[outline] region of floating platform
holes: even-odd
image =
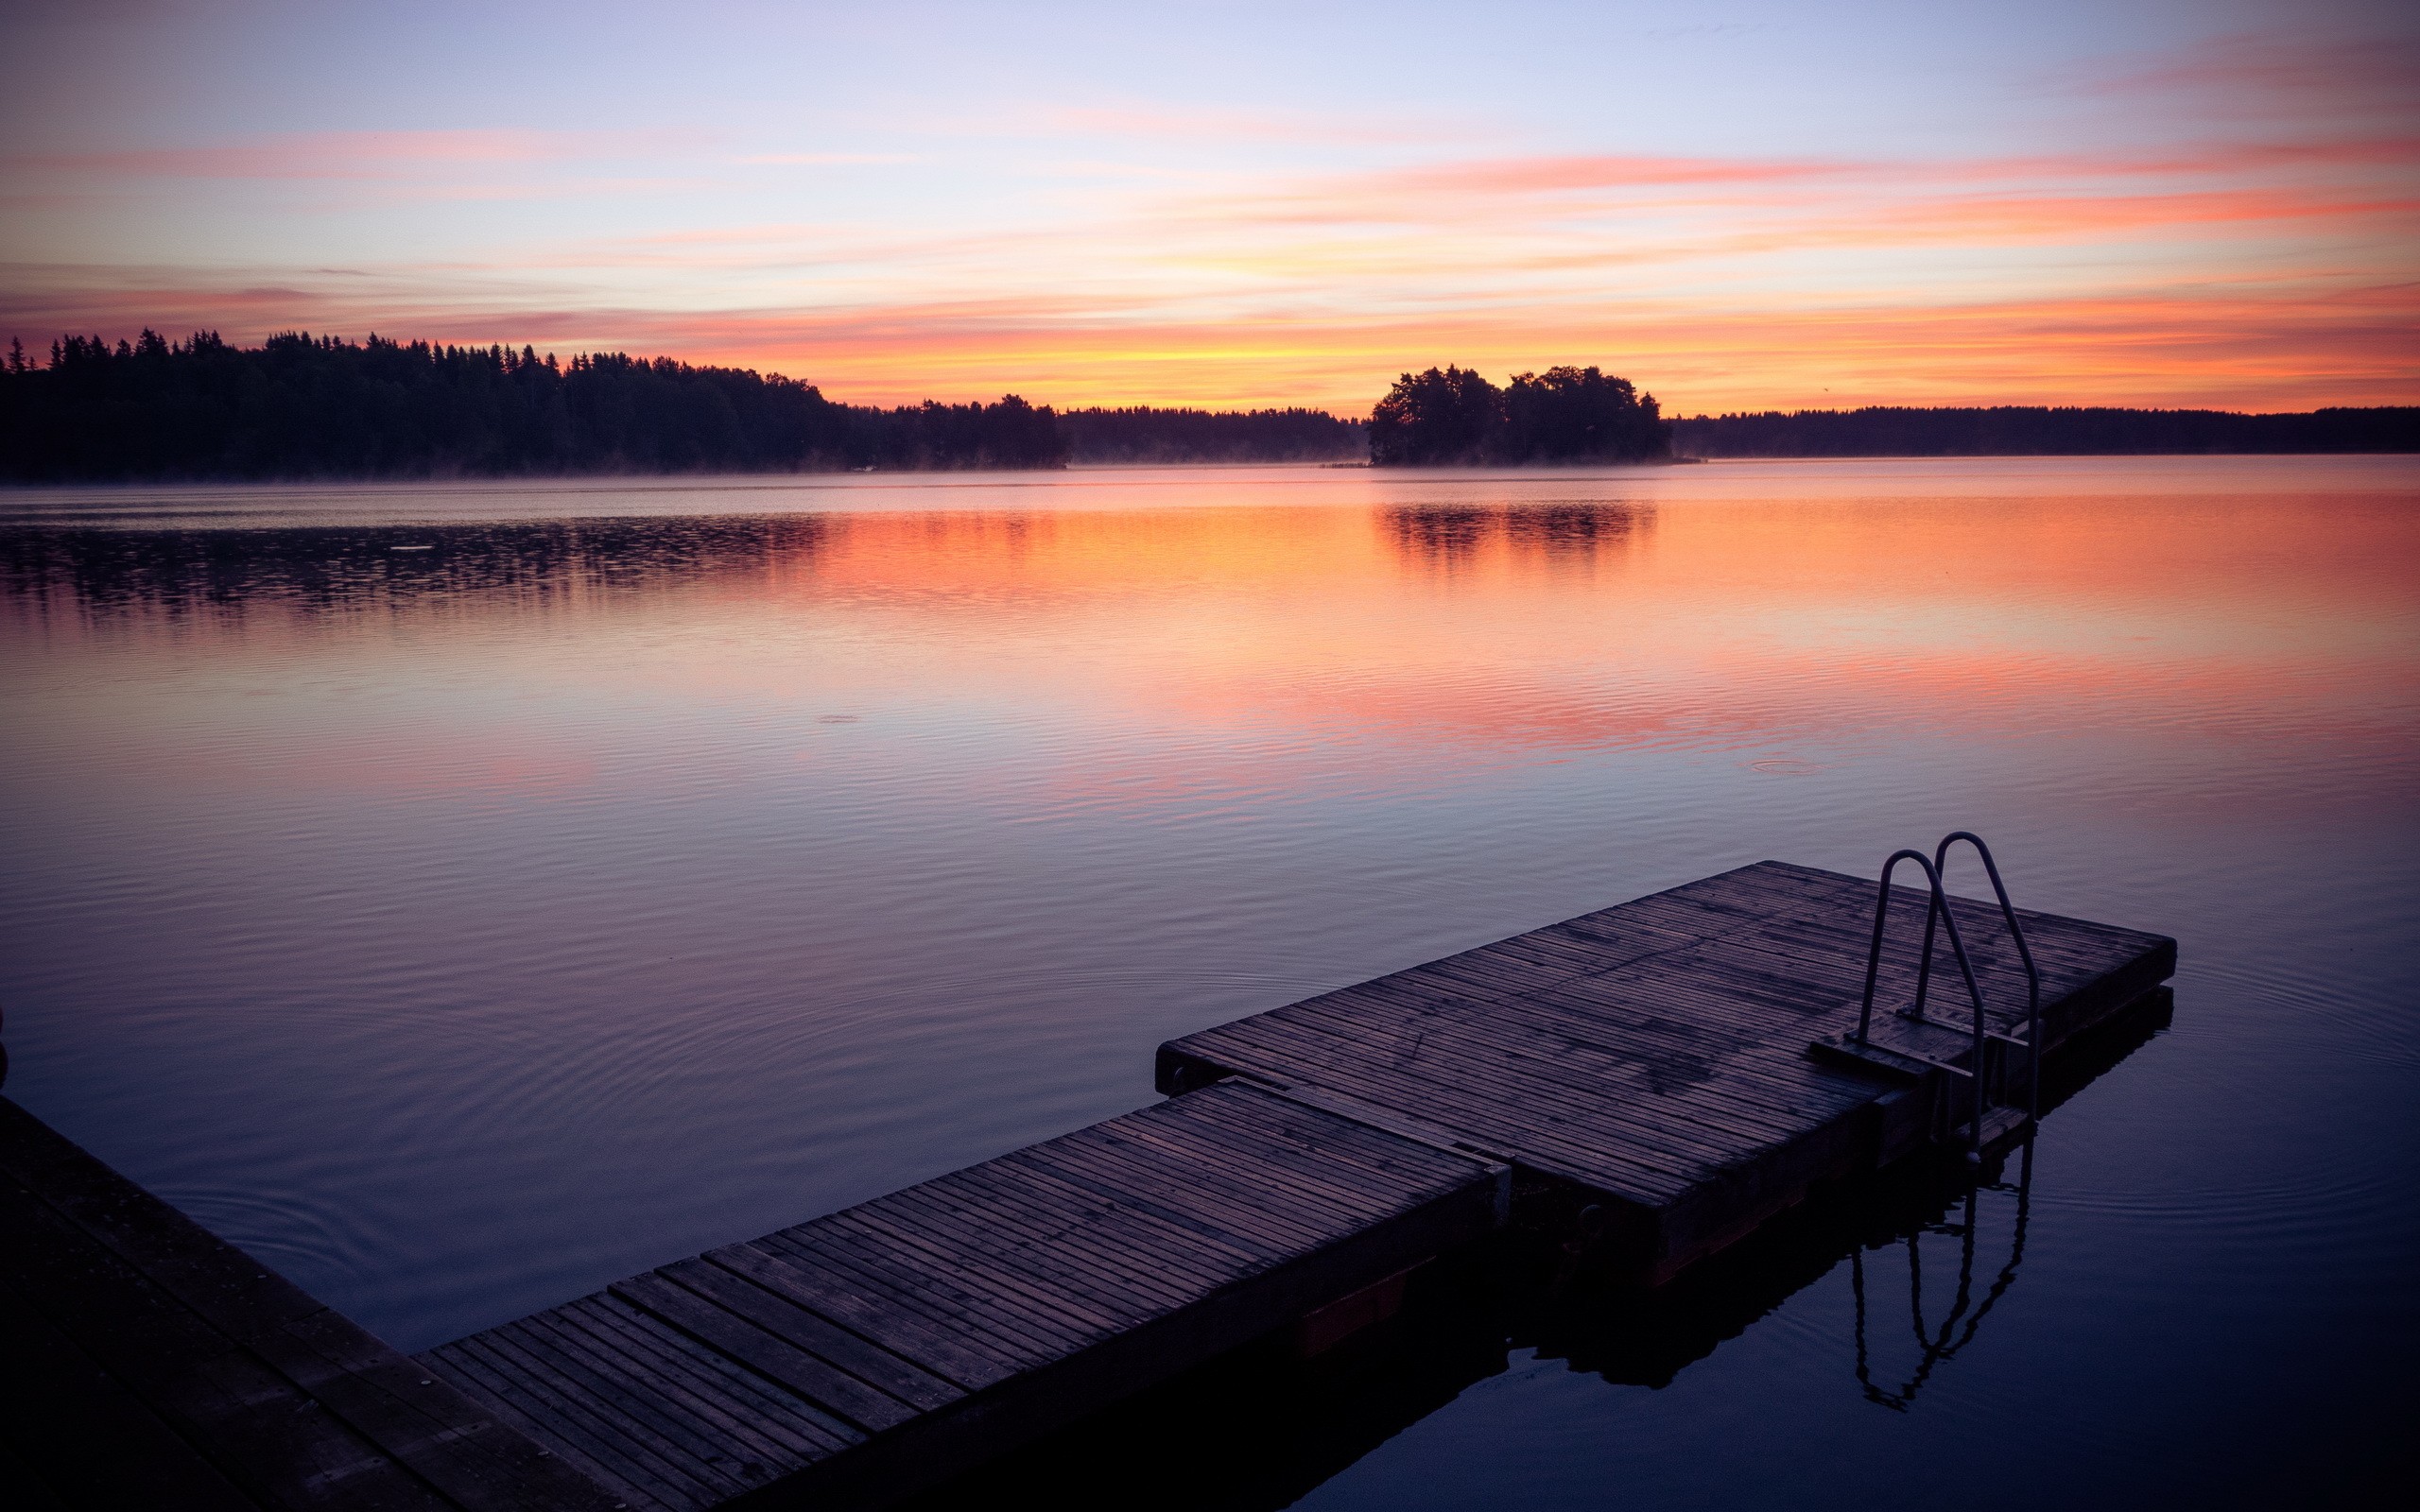
[[[44,1404],[53,1418],[141,1423],[143,1453],[252,1498],[192,1505],[707,1507],[878,1504],[919,1489],[1251,1341],[1288,1328],[1312,1351],[1392,1310],[1413,1267],[1500,1228],[1518,1203],[1544,1224],[1574,1224],[1616,1272],[1656,1282],[1746,1234],[1824,1180],[1876,1167],[1952,1134],[1975,1081],[1970,1005],[1942,997],[1928,1021],[1907,1018],[1931,893],[1893,889],[1871,1033],[1854,1044],[1877,894],[1871,881],[1768,861],[1170,1041],[1156,1058],[1163,1102],[847,1210],[667,1265],[405,1361],[10,1108],[0,1126],[0,1168],[17,1180],[6,1242],[10,1371],[82,1382],[87,1396]],[[2156,988],[2174,971],[2172,939],[2056,916],[2018,913],[2040,976],[2039,1032],[2028,1036],[2026,972],[1996,908],[1953,898],[2004,1081]],[[117,1504],[63,1481],[40,1414],[0,1434],[72,1505]],[[2022,1126],[2022,1114],[1998,1109],[1986,1137]],[[130,1469],[94,1462],[94,1486]]]
[[[1167,1042],[1157,1056],[1158,1089],[1170,1093],[1234,1076],[1274,1087],[1314,1087],[1425,1119],[1608,1215],[1599,1242],[1614,1267],[1659,1282],[1800,1200],[1815,1182],[1893,1161],[1944,1127],[1960,1094],[1948,1067],[1963,1066],[1972,1008],[1948,995],[1937,964],[1932,1022],[1916,1023],[1887,1009],[1912,1001],[1929,892],[1893,888],[1872,1039],[1909,1051],[1912,1075],[1842,1064],[1809,1052],[1856,1029],[1876,903],[1875,882],[1769,860]],[[2018,910],[2040,976],[2041,1053],[2047,1055],[2172,975],[2176,942],[2164,936]],[[1994,904],[1950,898],[1996,1034],[2022,1038],[2029,992],[2019,954]]]

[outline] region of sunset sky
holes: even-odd
[[[673,355],[790,373],[854,403],[1023,395],[1048,404],[1315,404],[1360,414],[1400,369],[1451,359],[1490,371],[1594,362],[1642,383],[1674,414],[1883,403],[2100,403],[2268,409],[2420,402],[2420,9],[2359,0],[1824,5],[796,5],[200,4],[21,0],[5,8],[0,338],[211,329],[249,344],[279,329]]]

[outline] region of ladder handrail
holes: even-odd
[[[1962,829],[1943,837],[1933,856],[1935,878],[1945,876],[1945,858],[1952,846],[1961,839],[1972,845],[1983,864],[2027,975],[2029,992],[2027,1011],[2027,1048],[2030,1065],[2028,1115],[2038,1120],[2041,1057],[2041,1042],[2039,1018],[2040,983],[2039,972],[1991,850],[1979,834]],[[1913,1014],[1921,1019],[1934,935],[1934,915],[1928,910],[1924,952]],[[1945,892],[1936,891],[1936,906],[1943,917],[1948,917]]]
[[[1869,1045],[1873,1005],[1891,897],[1892,877],[1902,859],[1915,862],[1925,873],[1929,887],[1926,944],[1920,959],[1917,1004],[1920,1010],[1929,971],[1934,919],[1945,921],[1951,945],[1973,1003],[1973,1041],[1968,1076],[1973,1090],[1971,1132],[1972,1153],[1980,1157],[1986,1097],[1985,1055],[1986,1022],[1984,1002],[1955,918],[1948,908],[1937,866],[1921,851],[1904,848],[1890,855],[1882,869],[1858,1030],[1858,1044]]]

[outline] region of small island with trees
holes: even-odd
[[[1665,418],[1654,396],[1595,365],[1513,373],[1502,387],[1456,364],[1403,374],[1365,420],[1304,407],[1231,411],[1139,406],[1061,411],[1009,394],[994,402],[873,407],[831,401],[816,386],[778,374],[602,352],[559,359],[533,350],[285,334],[246,349],[205,331],[173,342],[147,329],[132,341],[62,335],[36,361],[14,340],[0,366],[0,481],[16,484],[1059,468],[1084,465],[1368,462],[1378,467],[1589,465],[1731,457],[2367,452],[2420,452],[2420,407],[2324,409],[2305,414],[2024,406],[1870,409]]]
[[[1474,370],[1453,366],[1403,375],[1374,407],[1369,424],[1369,455],[1373,466],[1510,465],[1662,460],[1671,456],[1670,431],[1652,394],[1640,393],[1629,380],[1606,375],[1597,368],[1559,367],[1513,375],[1501,389]]]

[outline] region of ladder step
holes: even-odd
[[[1929,1074],[1940,1073],[1969,1080],[1972,1074],[1964,1068],[1911,1051],[1885,1047],[1868,1040],[1860,1042],[1853,1033],[1845,1032],[1819,1038],[1809,1042],[1809,1053],[1818,1058],[1861,1070],[1876,1072],[1902,1080],[1917,1080]]]

